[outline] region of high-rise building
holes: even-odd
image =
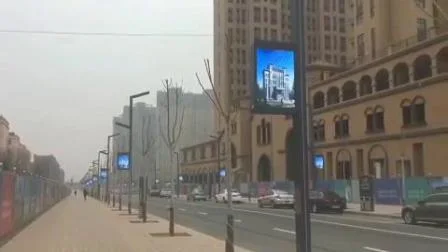
[[[169,92],[170,96],[168,99],[166,91],[161,91],[157,92],[158,127],[159,131],[157,145],[158,156],[157,160],[158,178],[165,181],[170,179],[170,153],[164,139],[167,135],[167,121],[168,117],[167,110],[167,100],[171,101],[170,102],[170,130],[175,125],[176,128],[174,132],[175,136],[181,130],[175,151],[179,151],[183,147],[196,144],[205,141],[210,140],[210,135],[213,134],[214,127],[213,122],[213,106],[208,96],[204,93],[184,93],[181,88],[171,88]],[[176,165],[177,153],[173,158],[172,164]],[[176,93],[180,94],[178,104],[176,105]],[[176,121],[176,106],[178,110]],[[174,134],[171,130],[170,134]],[[208,89],[206,92],[210,92]]]
[[[133,180],[135,184],[138,180],[139,176],[148,176],[150,182],[153,183],[155,179],[155,174],[157,154],[158,121],[156,108],[141,102],[134,104],[133,113],[133,153],[132,158]],[[114,175],[123,173],[123,181],[125,184],[128,180],[128,173],[117,171],[116,156],[118,152],[129,152],[129,130],[115,124],[117,122],[129,125],[129,106],[124,106],[122,114],[113,118],[113,134],[119,134],[111,140],[112,155],[110,157],[111,170]],[[114,180],[118,178],[118,176],[114,176]]]

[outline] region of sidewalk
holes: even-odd
[[[392,218],[401,218],[401,212],[402,206],[398,205],[386,205],[376,204],[373,212],[363,211],[360,210],[360,204],[354,203],[347,203],[347,208],[345,211],[345,213],[357,214],[361,215],[374,216]]]
[[[90,198],[86,202],[80,197],[69,196],[35,221],[1,248],[1,252],[108,252],[174,252],[194,252],[224,252],[224,242],[212,237],[181,226],[176,226],[176,233],[185,232],[192,236],[186,237],[155,237],[150,235],[156,233],[165,233],[169,230],[167,221],[148,214],[148,220],[157,220],[159,223],[130,223],[137,220],[137,216],[128,214],[124,211],[114,211],[102,203]],[[250,251],[236,247],[234,251],[245,252]]]

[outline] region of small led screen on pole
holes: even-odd
[[[102,179],[106,179],[108,174],[108,169],[106,168],[101,168],[100,171],[100,178]]]
[[[117,169],[120,170],[129,170],[130,166],[129,153],[127,152],[122,152],[117,154]]]
[[[254,113],[267,114],[292,114],[295,109],[295,96],[294,91],[295,69],[295,58],[296,51],[294,45],[289,43],[284,43],[261,41],[255,41],[254,46],[254,60],[255,71],[254,75],[253,109]]]

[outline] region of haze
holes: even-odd
[[[15,132],[21,137],[21,141],[35,154],[55,154],[68,179],[72,178],[79,179],[85,172],[91,160],[95,159],[98,150],[105,147],[107,135],[111,132],[113,116],[119,114],[128,100],[129,95],[147,90],[151,90],[151,95],[138,100],[155,105],[155,92],[161,88],[161,79],[172,78],[179,81],[183,80],[186,91],[201,92],[200,88],[195,80],[194,71],[204,71],[202,58],[212,58],[212,37],[136,37],[52,35],[7,33],[0,32],[0,111],[10,122],[10,130]],[[180,33],[213,34],[212,0],[172,0],[156,1],[152,0],[100,1],[83,0],[71,1],[43,0],[18,0],[12,1],[0,0],[0,30],[37,30],[66,32],[158,33]]]

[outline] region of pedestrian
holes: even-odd
[[[88,193],[86,189],[84,188],[83,192],[84,198],[85,201],[87,199],[87,195]]]
[[[77,190],[74,191],[74,195],[76,198],[77,194]]]

